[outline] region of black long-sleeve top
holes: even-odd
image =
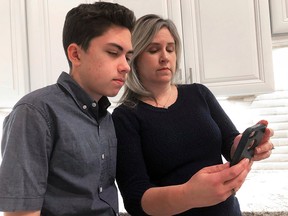
[[[177,85],[178,95],[176,102],[167,109],[155,107],[140,101],[134,108],[128,107],[123,104],[116,108],[112,114],[115,126],[118,141],[117,162],[117,172],[116,177],[119,188],[122,195],[125,207],[129,214],[137,216],[146,215],[141,207],[141,199],[145,191],[151,187],[181,184],[189,180],[196,172],[205,167],[223,163],[221,155],[230,161],[230,151],[234,139],[239,133],[214,96],[204,85],[198,84],[193,84],[189,85]],[[195,208],[181,214],[181,215],[222,216],[236,216],[241,215],[239,205],[236,197],[232,196],[225,201],[217,205],[203,208]]]

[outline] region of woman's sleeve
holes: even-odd
[[[221,131],[222,139],[222,153],[225,158],[227,161],[231,161],[231,157],[230,153],[233,142],[235,138],[239,133],[235,126],[229,117],[225,112],[213,94],[207,87],[203,85],[199,85],[202,93],[203,94],[208,105],[212,117],[217,124]]]
[[[117,149],[117,171],[116,175],[117,183],[123,198],[125,209],[132,215],[138,215],[136,216],[146,215],[141,206],[141,199],[145,191],[153,186],[150,182],[147,173],[145,164],[142,152],[141,141],[141,126],[139,120],[134,112],[129,108],[116,108],[112,114],[116,132],[118,142]]]

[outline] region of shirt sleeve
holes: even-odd
[[[140,124],[135,113],[129,108],[121,106],[123,108],[116,108],[112,114],[115,126],[118,143],[117,148],[117,167],[116,178],[119,189],[123,198],[125,209],[132,215],[146,215],[141,206],[141,199],[145,191],[150,188],[154,186],[150,183],[146,168],[145,162],[144,162],[141,144]]]
[[[51,143],[51,137],[47,121],[41,113],[31,105],[19,105],[5,118],[3,125],[3,134],[1,147],[2,157],[2,161],[0,169],[0,210],[3,211],[39,210],[41,209],[46,189],[48,171],[49,149],[47,143]]]
[[[233,142],[235,138],[239,133],[235,126],[229,117],[225,112],[213,94],[206,86],[199,84],[198,85],[200,91],[205,98],[206,104],[207,102],[212,117],[217,124],[221,131],[222,139],[222,153],[225,158],[227,161],[231,161],[231,157],[230,153]]]

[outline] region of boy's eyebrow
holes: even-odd
[[[116,48],[122,52],[124,51],[123,47],[118,44],[114,43],[108,43],[108,45],[116,47]],[[133,50],[129,50],[128,49],[127,54],[133,54]]]

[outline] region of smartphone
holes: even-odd
[[[247,158],[251,159],[254,155],[254,151],[261,141],[265,132],[266,126],[267,125],[261,124],[257,124],[253,126],[246,129],[243,133],[235,152],[231,162],[229,166],[232,166],[240,162],[243,158]]]

